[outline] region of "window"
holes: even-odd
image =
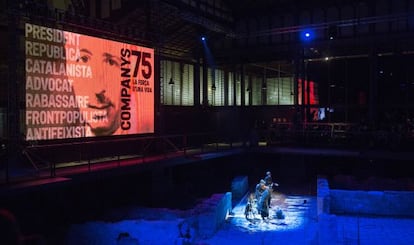
[[[262,105],[262,78],[257,76],[253,76],[251,77],[252,81],[252,92],[251,90],[252,96],[252,105]]]
[[[194,105],[194,95],[193,97],[194,91],[194,66],[191,64],[183,64],[183,69],[182,76],[183,74],[182,85],[182,97],[181,105],[188,106]]]
[[[224,106],[224,100],[225,92],[224,87],[225,89],[224,82],[224,71],[219,69],[216,69],[214,73],[215,78],[214,81],[215,86],[215,90],[212,90],[214,96],[212,100],[213,101],[213,105],[218,106]]]
[[[233,72],[229,72],[228,77],[228,94],[227,92],[228,100],[228,105],[235,105],[234,100],[234,74]]]
[[[293,88],[294,87],[293,82],[293,78],[291,77],[282,77],[278,78],[269,78],[265,81],[267,81],[267,89],[266,93],[267,97],[267,104],[270,105],[293,105],[294,103]]]
[[[249,96],[252,90],[249,79],[250,79],[250,76],[249,75],[245,75],[244,77],[244,81],[246,90],[241,92],[244,92],[245,100],[244,106],[245,105],[250,105],[250,96]]]
[[[266,78],[266,89],[263,89],[263,76],[253,74],[245,75],[244,80],[244,91],[241,90],[241,74],[237,72],[230,72],[225,77],[225,70],[217,68],[209,68],[205,71],[200,65],[200,104],[203,104],[203,92],[206,92],[207,102],[209,106],[241,106],[241,99],[244,95],[244,105],[253,105],[257,106],[264,105],[294,105],[294,97],[293,93],[294,89],[293,77],[270,77]],[[194,64],[187,63],[168,60],[161,60],[160,77],[161,82],[160,91],[160,97],[161,103],[165,105],[194,106]],[[203,85],[203,72],[207,72],[207,91],[203,91]],[[317,93],[317,86],[314,91]],[[225,89],[228,84],[228,90]],[[227,98],[227,104],[225,103]]]
[[[161,103],[165,105],[180,105],[189,106],[194,105],[193,95],[194,85],[194,67],[192,64],[188,64],[172,61],[163,60],[165,61],[161,61],[161,71],[160,69],[161,77],[161,94]]]

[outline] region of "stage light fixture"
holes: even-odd
[[[328,36],[330,40],[332,40],[336,38],[337,36],[338,31],[338,27],[336,25],[332,25],[328,27]]]
[[[202,41],[206,41],[206,37],[204,36],[202,36],[201,39]]]
[[[314,34],[313,30],[308,29],[304,29],[306,30],[301,31],[300,36],[301,40],[306,42],[309,41],[313,40],[314,38]]]

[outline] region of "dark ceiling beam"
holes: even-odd
[[[400,14],[396,14],[381,16],[376,16],[360,18],[355,18],[344,20],[333,21],[320,23],[308,24],[275,28],[268,29],[255,32],[243,33],[236,33],[235,39],[236,38],[240,39],[244,38],[248,38],[264,36],[271,35],[277,35],[289,33],[298,33],[305,29],[310,29],[314,30],[323,29],[327,29],[332,26],[341,27],[355,26],[388,22],[397,21],[407,21],[414,18],[414,14],[402,13]]]
[[[414,52],[414,32],[405,32],[401,33],[392,33],[372,34],[355,38],[356,37],[350,37],[332,40],[315,40],[310,44],[305,45],[299,41],[266,45],[258,44],[248,46],[218,49],[214,50],[216,61],[221,64],[254,63],[286,60],[293,59],[297,54],[299,49],[305,49],[305,59],[322,59],[328,56],[332,58],[339,58],[349,56],[358,56],[370,54],[374,50],[378,53],[404,53],[406,54]],[[311,49],[320,52],[312,52]]]
[[[190,12],[181,12],[181,15],[180,13],[181,18],[193,24],[196,24],[210,31],[218,33],[222,33],[231,38],[235,37],[235,34],[232,28],[223,25],[217,22],[211,20],[202,16],[198,16]]]

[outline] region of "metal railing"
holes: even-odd
[[[176,157],[226,150],[236,148],[243,148],[247,146],[263,146],[320,147],[342,149],[353,149],[359,151],[369,149],[385,149],[393,151],[409,151],[414,144],[414,138],[411,131],[398,131],[370,130],[359,125],[343,123],[309,123],[298,125],[294,125],[290,123],[279,123],[268,128],[252,129],[248,137],[220,135],[214,132],[187,134],[141,136],[124,138],[91,139],[87,141],[53,143],[37,142],[24,142],[16,155],[11,155],[6,148],[2,148],[0,163],[0,183],[8,183],[28,179],[62,176],[66,170],[70,170],[76,167],[81,167],[81,172],[90,172],[96,169],[119,167],[126,164],[144,163],[149,161],[160,160]]]
[[[228,149],[242,145],[218,136],[214,133],[207,133],[164,135],[160,136],[154,135],[123,138],[93,139],[74,142],[23,142],[18,148],[18,152],[12,155],[2,150],[0,162],[0,183],[7,183],[30,179],[61,176],[62,173],[72,172],[67,170],[81,167],[83,172],[90,172],[99,167],[101,169],[107,167],[109,168],[118,167],[127,162],[138,162],[142,163],[156,159],[161,160],[173,157],[184,156]]]

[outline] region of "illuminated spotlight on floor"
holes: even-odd
[[[286,195],[282,193],[274,192],[272,195],[271,206],[269,213],[269,220],[263,220],[260,214],[256,214],[254,218],[246,219],[244,212],[247,200],[245,199],[233,209],[234,216],[230,217],[230,222],[241,230],[251,232],[278,231],[286,231],[303,230],[308,222],[308,221],[312,219],[311,214],[316,204],[315,198],[310,196]]]

